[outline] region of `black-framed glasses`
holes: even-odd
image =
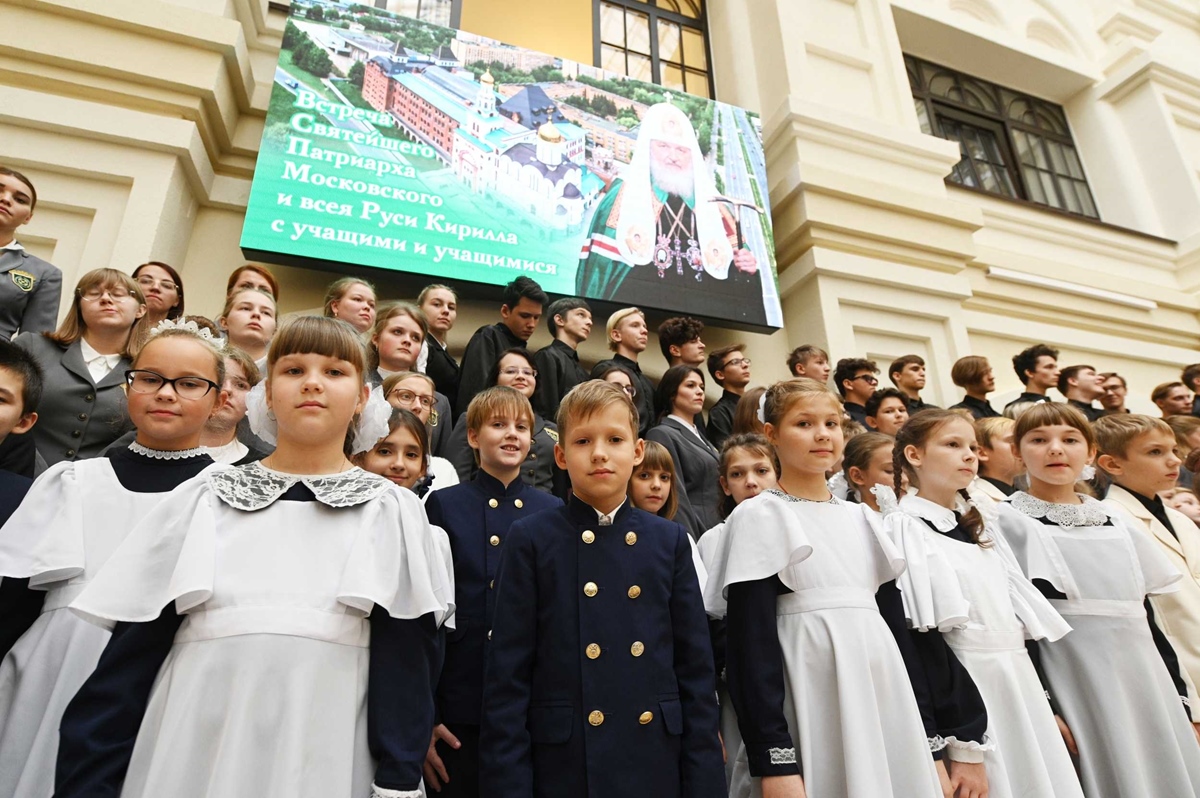
[[[869,374],[855,376],[851,381],[858,380],[863,380],[867,384],[873,386],[878,385],[879,381],[877,377]]]
[[[156,394],[166,385],[170,385],[175,393],[182,399],[193,400],[201,399],[214,389],[221,389],[218,384],[202,377],[188,376],[176,378],[167,378],[153,371],[142,369],[125,371],[125,380],[130,391],[141,394]]]

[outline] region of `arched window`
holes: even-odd
[[[1022,199],[1098,220],[1099,216],[1062,107],[907,55],[904,60],[920,126],[924,133],[959,142],[962,157],[947,179],[955,183],[994,194]]]
[[[712,84],[704,0],[595,0],[594,37],[594,59],[597,66],[638,80],[656,83],[668,88],[704,97],[712,97]]]

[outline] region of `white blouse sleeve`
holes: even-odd
[[[719,542],[710,567],[704,593],[706,611],[715,618],[725,617],[727,611],[727,589],[731,584],[756,581],[776,575],[811,556],[813,549],[808,537],[799,520],[788,508],[784,500],[769,493],[763,493],[744,502],[735,509],[726,522],[724,534]]]
[[[37,478],[20,505],[0,530],[0,576],[30,579],[30,586],[36,588],[71,579],[83,573],[86,566],[83,523],[83,510],[75,462],[64,461],[54,465]]]
[[[456,605],[454,597],[454,571],[452,549],[447,532],[441,527],[436,525],[431,525],[431,530],[436,542],[438,550],[441,555],[444,568],[444,573],[442,577],[443,583],[448,586],[448,604],[450,609],[443,624],[449,629],[455,629],[453,609]]]
[[[159,511],[149,515],[133,529],[70,607],[79,617],[109,629],[117,622],[145,622],[157,619],[165,607],[174,602],[178,613],[184,613],[212,598],[215,554],[214,503],[219,501],[209,486],[207,475],[228,467],[217,466],[181,484],[165,497]]]
[[[895,579],[901,592],[906,617],[911,628],[918,631],[938,630],[943,632],[965,625],[969,618],[969,603],[965,597],[956,571],[940,550],[929,538],[937,533],[929,529],[924,522],[899,509],[884,516],[883,524],[887,534],[906,562],[907,568]]]
[[[453,571],[447,569],[445,556],[439,547],[420,500],[409,491],[397,487],[371,500],[343,571],[336,596],[341,603],[368,614],[374,606],[380,606],[397,619],[413,619],[432,613],[439,627],[454,611]]]

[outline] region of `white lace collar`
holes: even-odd
[[[778,489],[772,488],[764,492],[777,496],[786,501],[794,503],[831,504],[840,504],[844,502],[836,496],[832,494],[830,499],[824,500],[814,500],[801,497],[797,497]]]
[[[171,451],[151,449],[135,441],[129,444],[128,450],[145,457],[160,460],[177,460],[186,459],[206,454],[207,450],[202,447]]]
[[[941,533],[949,533],[959,524],[954,511],[965,511],[965,504],[960,497],[957,497],[955,510],[948,509],[918,495],[909,494],[901,498],[899,502],[900,509],[907,514],[917,517],[929,522]]]
[[[391,489],[392,483],[384,478],[356,467],[337,474],[306,476],[278,472],[255,462],[246,465],[213,472],[208,475],[209,484],[220,499],[236,509],[247,511],[256,511],[271,505],[297,483],[302,483],[312,491],[318,501],[330,507],[337,508],[355,506],[374,499]]]
[[[1100,502],[1085,495],[1080,495],[1082,503],[1077,505],[1046,502],[1020,490],[1007,499],[1013,507],[1028,516],[1039,519],[1044,518],[1060,526],[1069,527],[1102,526],[1108,523],[1110,515]]]

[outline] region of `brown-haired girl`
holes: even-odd
[[[265,365],[268,349],[277,327],[277,315],[276,300],[273,295],[258,289],[241,289],[230,294],[217,322],[230,344],[244,350],[259,366]]]
[[[673,520],[678,507],[678,499],[674,489],[676,477],[674,463],[665,447],[652,441],[646,441],[642,463],[634,469],[630,479],[629,488],[630,499],[635,507],[668,520]]]
[[[894,437],[876,432],[867,432],[856,436],[846,444],[843,460],[843,472],[846,483],[856,499],[876,512],[880,511],[878,500],[872,490],[878,484],[890,486],[895,482],[895,471],[893,457]]]
[[[38,452],[49,466],[62,461],[95,457],[129,430],[123,373],[130,367],[132,351],[140,340],[141,321],[147,309],[139,285],[123,272],[107,268],[93,270],[81,277],[76,287],[72,304],[55,333],[22,333],[13,341],[31,354],[44,371],[44,390],[39,409],[39,421],[31,431]]]
[[[323,311],[325,317],[342,319],[348,323],[362,334],[372,329],[376,318],[376,291],[372,284],[359,278],[343,277],[330,284],[325,295]]]
[[[896,541],[903,546],[910,568],[898,579],[909,624],[919,634],[919,644],[932,654],[924,658],[928,668],[955,657],[967,670],[982,695],[986,709],[988,743],[985,747],[947,739],[950,749],[949,782],[956,789],[961,781],[987,784],[992,798],[1082,798],[1083,794],[1057,723],[1025,646],[1025,639],[1055,641],[1071,629],[1019,570],[966,492],[979,466],[978,448],[972,422],[957,411],[932,409],[915,414],[897,433],[894,452],[894,488],[899,493],[902,474],[917,491],[902,497],[896,507],[895,494],[886,495],[885,520]],[[956,753],[971,754],[965,762]]]
[[[42,474],[0,533],[0,576],[26,582],[26,598],[42,611],[28,619],[29,625],[0,665],[0,795],[50,795],[53,791],[60,722],[70,699],[94,670],[109,639],[109,631],[86,622],[67,609],[71,601],[91,582],[135,526],[144,520],[161,525],[171,511],[166,497],[174,488],[198,475],[214,462],[198,445],[205,422],[224,404],[222,359],[214,344],[191,330],[174,328],[152,335],[123,375],[128,393],[128,415],[136,429],[136,440],[126,447],[114,448],[103,457],[57,463]],[[11,605],[0,607],[7,626],[20,622]]]
[[[775,383],[766,393],[762,417],[766,437],[779,456],[779,487],[742,502],[727,519],[705,592],[709,615],[727,618],[727,680],[743,741],[732,775],[731,794],[775,796],[871,796],[875,798],[908,798],[939,795],[939,784],[921,716],[907,672],[920,668],[910,645],[898,652],[896,640],[908,638],[894,578],[904,570],[904,559],[884,531],[873,524],[867,508],[833,498],[826,485],[826,473],[842,455],[842,404],[828,387],[808,378]]]
[[[1065,404],[1039,403],[1024,411],[1016,421],[1013,446],[1026,467],[1030,487],[999,504],[999,528],[1024,573],[1074,629],[1063,640],[1037,647],[1047,689],[1073,735],[1066,743],[1077,747],[1079,772],[1084,792],[1090,798],[1133,798],[1200,794],[1200,750],[1186,703],[1187,686],[1172,648],[1157,626],[1147,596],[1174,591],[1181,576],[1151,538],[1091,498],[1076,494],[1075,483],[1096,452],[1094,432],[1081,412]]]
[[[140,265],[133,271],[132,276],[141,289],[145,298],[147,310],[143,325],[149,329],[164,319],[179,319],[184,313],[184,289],[182,279],[176,270],[168,264],[157,261],[151,261]]]
[[[102,572],[71,605],[80,616],[117,627],[98,667],[77,695],[63,719],[55,793],[63,797],[121,793],[126,796],[289,794],[417,798],[434,715],[433,691],[439,656],[438,629],[451,607],[444,559],[417,497],[386,479],[355,467],[346,454],[365,449],[359,417],[375,420],[364,379],[365,357],[358,332],[340,320],[306,316],[286,322],[270,347],[266,380],[250,397],[272,412],[250,411],[251,419],[269,418],[274,430],[258,425],[255,434],[276,438],[276,450],[261,462],[215,469],[175,490],[159,517],[135,527]]]

